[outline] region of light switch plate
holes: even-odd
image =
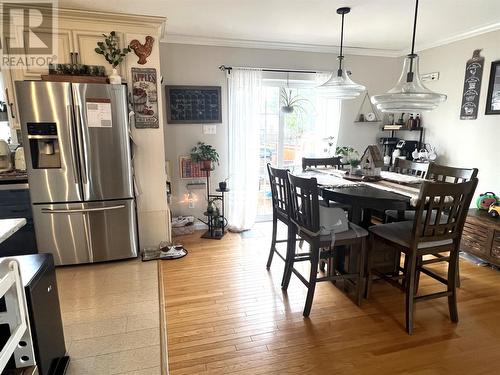
[[[203,125],[203,134],[208,135],[212,135],[216,134],[216,125]]]
[[[422,74],[420,77],[422,81],[435,81],[439,80],[439,72],[431,72],[433,73]]]

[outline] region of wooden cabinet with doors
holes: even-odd
[[[500,219],[491,218],[485,210],[470,209],[466,220],[461,242],[461,250],[471,254],[499,267],[500,265]]]
[[[111,30],[96,31],[78,30],[72,31],[73,43],[73,52],[78,54],[78,60],[81,64],[92,65],[100,65],[105,66],[107,75],[112,74],[112,66],[107,62],[103,56],[98,54],[94,51],[97,46],[97,43],[105,40],[103,34],[109,34]],[[125,48],[124,38],[123,33],[115,31],[118,39],[120,48]],[[125,61],[117,67],[118,74],[123,75],[126,71],[126,65]]]

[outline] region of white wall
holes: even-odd
[[[440,71],[440,79],[435,82],[426,82],[427,86],[434,91],[447,94],[448,100],[436,110],[425,114],[423,124],[426,131],[426,141],[435,146],[439,154],[439,162],[446,165],[465,167],[479,167],[479,183],[476,193],[481,193],[487,191],[493,191],[500,195],[500,169],[498,165],[500,158],[500,115],[485,115],[485,109],[491,62],[500,59],[500,31],[497,31],[427,50],[420,53],[420,72],[427,72]],[[466,61],[471,58],[474,50],[483,48],[481,55],[485,57],[485,65],[483,73],[478,116],[477,120],[460,120],[460,110]]]
[[[222,86],[222,124],[217,124],[217,135],[203,135],[201,124],[170,125],[165,121],[165,136],[166,158],[171,161],[173,195],[171,208],[174,215],[194,215],[200,217],[206,205],[203,189],[196,192],[199,198],[194,209],[188,209],[187,203],[181,202],[186,191],[186,183],[191,180],[180,180],[178,164],[180,155],[187,155],[194,144],[198,141],[204,141],[214,146],[221,154],[221,165],[213,172],[212,183],[213,187],[227,176],[227,114],[226,81],[225,74],[217,69],[222,64],[230,66],[268,67],[294,69],[304,69],[330,71],[337,65],[336,56],[332,54],[256,49],[170,44],[161,44],[160,48],[162,73],[165,84],[192,85],[211,85]],[[364,84],[372,95],[386,91],[394,85],[400,73],[400,60],[392,58],[360,56],[346,56],[346,65],[353,73],[352,77],[355,82]],[[380,126],[373,124],[352,124],[358,111],[362,98],[343,102],[341,122],[338,144],[350,145],[362,152],[367,145],[375,143]]]

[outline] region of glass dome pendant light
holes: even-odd
[[[405,57],[402,73],[395,87],[385,94],[371,96],[371,102],[382,112],[399,112],[414,113],[433,110],[442,102],[446,101],[447,95],[436,93],[424,86],[420,79],[418,55],[414,53],[418,8],[419,0],[416,0],[411,53]]]
[[[350,12],[350,7],[342,7],[337,9],[337,14],[342,15],[340,48],[340,53],[338,57],[339,65],[337,73],[333,73],[329,80],[322,84],[317,89],[321,96],[338,99],[353,99],[357,97],[366,90],[365,86],[356,83],[351,80],[348,73],[343,65],[344,56],[343,53],[344,18],[345,14]]]

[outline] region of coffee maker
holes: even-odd
[[[0,140],[0,172],[7,172],[11,170],[12,168],[12,163],[11,152],[9,146],[9,144],[4,140]]]
[[[418,149],[419,142],[417,141],[399,140],[395,148],[400,150],[400,156],[402,156],[408,160],[412,160],[412,154],[415,149]]]

